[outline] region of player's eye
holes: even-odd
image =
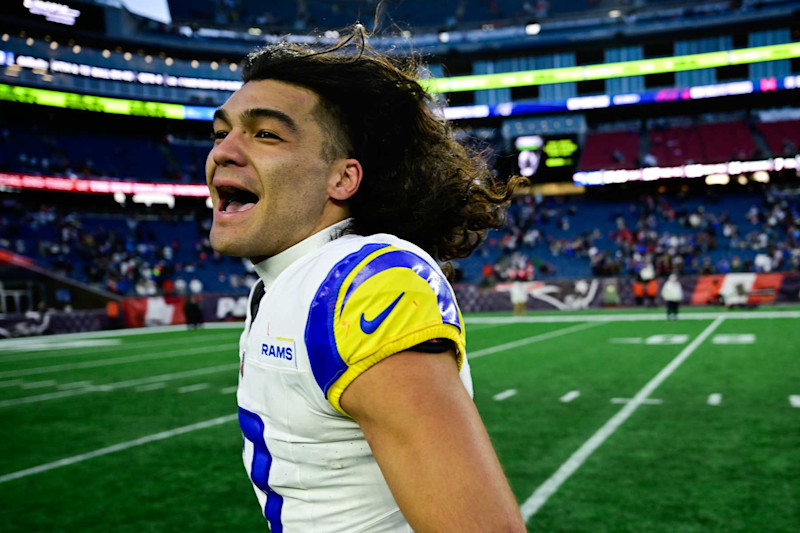
[[[215,140],[219,140],[223,139],[227,136],[228,132],[223,130],[214,130],[211,135],[211,139]]]
[[[260,130],[255,135],[257,138],[272,139],[282,140],[283,139],[271,131],[265,130]]]

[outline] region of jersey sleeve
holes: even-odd
[[[387,357],[433,339],[449,340],[455,345],[459,371],[464,363],[465,339],[463,320],[451,287],[440,271],[419,255],[387,244],[368,244],[337,263],[320,286],[311,304],[305,337],[310,362],[314,378],[330,404],[341,413],[347,415],[340,405],[340,397],[350,383],[372,366]]]

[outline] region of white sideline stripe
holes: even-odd
[[[0,372],[0,377],[17,377],[89,368],[93,368],[123,364],[158,359],[164,359],[197,354],[233,347],[232,343],[225,343],[208,346],[204,346],[196,348],[167,352],[156,352],[147,354],[98,360],[79,363],[66,364],[32,368],[12,371]]]
[[[93,381],[81,381],[63,384],[56,387],[60,390],[66,390],[78,388],[91,386]]]
[[[88,339],[82,340],[78,339],[69,341],[52,342],[44,337],[37,337],[41,341],[38,343],[33,343],[19,344],[11,346],[7,345],[0,345],[0,350],[19,351],[25,351],[29,352],[47,350],[66,350],[83,349],[97,347],[117,346],[121,344],[120,339]],[[26,359],[25,354],[15,354],[11,360],[19,360],[19,358]],[[0,361],[5,360],[0,357]]]
[[[26,383],[23,383],[21,386],[22,389],[28,389],[41,388],[48,387],[56,385],[57,381],[53,380],[46,380],[42,381]]]
[[[166,439],[194,431],[204,429],[226,423],[237,419],[238,415],[229,415],[154,434],[130,441],[121,443],[89,452],[19,471],[0,476],[0,484],[24,477],[48,471],[57,468],[73,464],[97,457],[121,451],[148,443]]]
[[[640,337],[631,337],[629,338],[613,338],[609,339],[609,342],[617,344],[642,344],[644,341],[644,339]]]
[[[660,313],[652,314],[586,314],[576,315],[572,314],[558,315],[514,317],[510,316],[502,317],[473,317],[465,318],[467,325],[476,324],[544,323],[598,322],[660,321],[666,321],[664,315]],[[715,312],[681,313],[680,321],[697,320],[711,320],[719,318],[732,319],[765,319],[788,318],[800,318],[800,311],[767,311],[763,312],[729,312],[725,313]]]
[[[789,398],[790,405],[795,408],[800,408],[800,395],[790,395]]]
[[[714,393],[710,394],[707,400],[707,404],[711,406],[717,406],[721,404],[722,400],[722,395],[718,393]]]
[[[1,382],[0,383],[0,388],[2,388],[14,386],[19,384],[23,381],[19,379],[15,379],[13,380],[9,380]]]
[[[28,361],[61,357],[76,357],[89,355],[92,353],[84,349],[68,348],[55,353],[25,354],[12,354],[0,357],[0,363],[16,361]],[[188,340],[184,339],[167,339],[156,341],[132,342],[118,345],[113,351],[117,353],[124,351],[155,347],[164,347],[176,344],[186,344]],[[213,338],[213,336],[204,336],[202,340],[206,342],[209,337]],[[58,343],[52,342],[53,347],[57,347]]]
[[[220,393],[223,394],[229,394],[237,392],[238,386],[230,386],[232,387],[227,387],[220,389]]]
[[[145,392],[160,389],[166,388],[166,382],[160,382],[136,387],[136,392]]]
[[[539,510],[558,489],[586,460],[617,429],[630,417],[649,395],[663,383],[708,337],[724,320],[726,316],[720,316],[706,328],[668,364],[635,395],[633,399],[611,418],[564,463],[520,506],[523,517],[526,522]]]
[[[515,341],[483,349],[472,353],[468,353],[468,358],[470,361],[476,358],[495,353],[500,352],[561,336],[578,331],[590,328],[599,325],[599,323],[585,323],[541,334]]]
[[[178,389],[178,393],[186,393],[193,392],[206,389],[211,386],[207,383],[203,383],[199,384],[191,385],[183,387]]]
[[[186,325],[171,325],[167,326],[157,326],[116,330],[78,332],[48,335],[45,337],[48,339],[72,339],[95,338],[120,337],[144,335],[178,331],[187,331]],[[203,329],[197,331],[211,330],[242,329],[244,326],[244,321],[232,322],[205,323]],[[0,346],[5,346],[8,344],[12,344],[28,342],[40,342],[43,337],[27,337],[23,339],[4,339],[0,340]]]
[[[502,401],[511,397],[517,394],[517,390],[515,389],[511,389],[504,391],[494,395],[493,398],[496,401]]]
[[[580,396],[580,392],[576,390],[573,390],[563,395],[559,400],[563,403],[568,403],[574,400]]]
[[[626,404],[633,400],[630,398],[612,398],[610,403],[617,404]],[[663,400],[659,399],[655,399],[648,398],[642,401],[643,404],[659,405],[663,403]]]
[[[18,405],[22,404],[33,403],[96,392],[102,390],[109,391],[118,388],[128,387],[163,381],[169,381],[171,380],[210,374],[239,368],[239,363],[204,368],[177,373],[153,376],[81,389],[76,389],[59,392],[45,394],[0,401],[0,408]]]

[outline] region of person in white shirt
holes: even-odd
[[[665,300],[667,308],[667,320],[678,320],[678,315],[680,304],[683,299],[683,290],[676,274],[672,273],[664,284],[661,291],[661,297]]]
[[[210,242],[219,253],[251,259],[260,278],[251,290],[246,326],[240,341],[239,421],[244,438],[243,459],[263,513],[273,532],[526,531],[520,512],[472,399],[463,319],[440,261],[466,256],[479,244],[486,229],[503,224],[504,208],[520,179],[504,183],[494,178],[482,158],[457,143],[449,125],[433,109],[433,100],[416,80],[417,64],[394,62],[368,48],[364,28],[357,24],[352,34],[328,51],[283,42],[249,54],[243,73],[243,84],[214,115],[214,145],[207,159],[206,174],[214,210]],[[355,40],[356,50],[344,45]]]

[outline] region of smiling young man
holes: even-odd
[[[240,343],[239,418],[244,438],[244,463],[272,532],[525,531],[520,513],[471,397],[472,386],[465,350],[464,324],[452,289],[437,262],[467,255],[480,241],[483,230],[500,225],[513,185],[496,184],[483,159],[456,143],[450,128],[433,110],[431,100],[416,80],[415,64],[399,65],[367,48],[363,29],[357,25],[352,37],[361,43],[355,51],[343,45],[324,51],[284,43],[252,52],[244,70],[244,84],[214,115],[214,143],[205,170],[215,210],[210,242],[220,253],[250,258],[260,278],[251,291],[249,312]]]

